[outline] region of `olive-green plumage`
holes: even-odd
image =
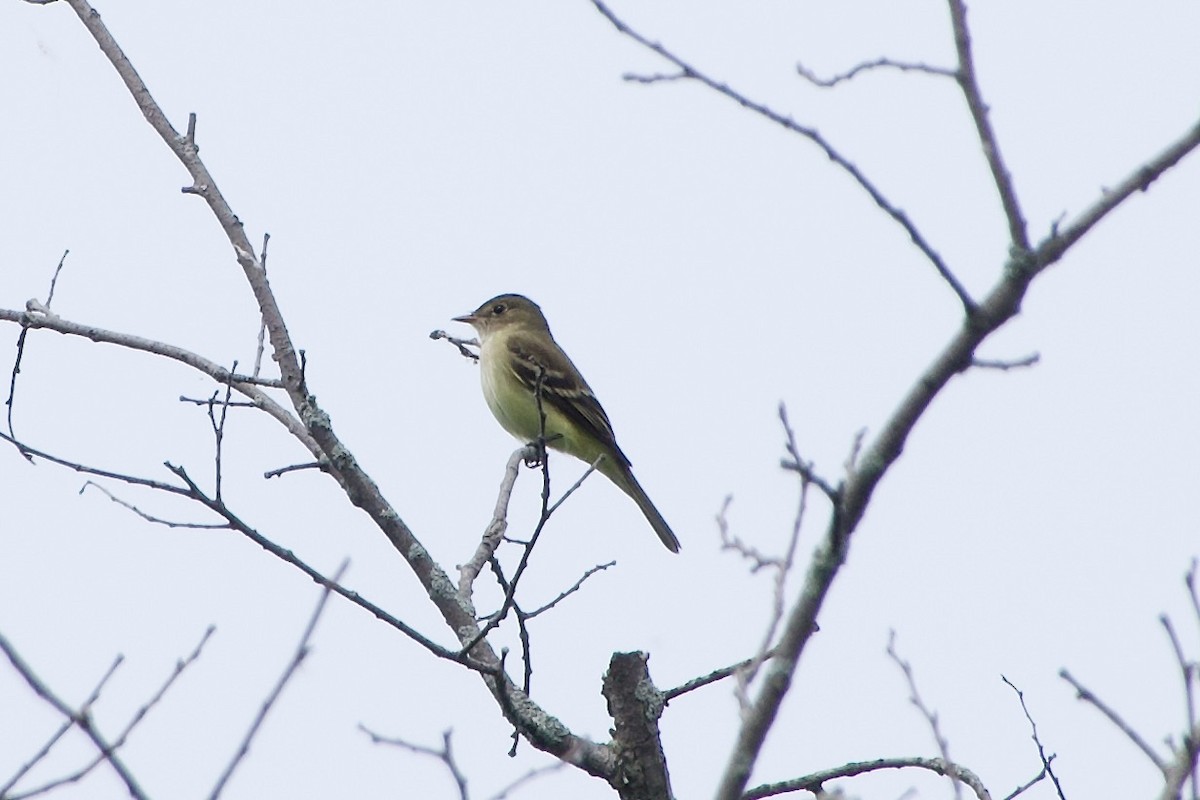
[[[494,416],[508,432],[523,442],[536,441],[542,430],[535,394],[540,376],[547,445],[592,465],[603,454],[597,469],[634,500],[666,547],[676,553],[680,546],[677,538],[632,474],[629,461],[616,442],[609,418],[577,368],[555,341],[539,306],[522,295],[506,294],[492,298],[470,314],[454,319],[472,325],[479,334],[481,378],[485,399]]]

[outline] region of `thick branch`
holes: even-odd
[[[665,697],[652,683],[647,669],[648,655],[640,652],[614,653],[604,679],[602,692],[608,702],[608,711],[614,722],[613,745],[616,761],[616,769],[610,781],[623,800],[672,800],[670,781],[657,723],[665,704]]]

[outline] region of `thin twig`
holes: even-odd
[[[180,395],[178,399],[180,403],[187,403],[199,406],[207,406],[213,401],[213,397],[203,398],[194,398]],[[235,401],[231,400],[227,403],[222,404],[227,408],[257,408],[259,405],[251,401]]]
[[[1035,785],[1043,780],[1047,777],[1047,769],[1044,765],[1037,775],[1019,786],[1003,798],[1003,800],[1013,800]]]
[[[93,475],[120,481],[132,485],[142,486],[182,496],[189,496],[190,492],[180,487],[159,481],[91,467],[55,456],[18,441],[0,432],[0,440],[9,442],[21,452],[73,470],[82,474]]]
[[[602,0],[592,0],[593,5],[621,33],[670,62],[681,70],[682,76],[698,81],[742,106],[811,141],[832,161],[850,176],[869,195],[876,205],[904,229],[913,243],[925,256],[958,297],[969,317],[974,311],[975,303],[963,285],[905,212],[895,206],[868,177],[814,128],[801,125],[792,119],[748,98],[725,83],[716,80],[703,73],[659,43],[653,42],[634,30],[612,12]]]
[[[4,636],[0,633],[0,647],[16,670],[37,695],[48,703],[83,732],[91,741],[102,757],[112,768],[135,800],[149,800],[135,778],[115,752],[115,746],[106,741],[95,727],[90,712],[87,708],[75,711],[49,689],[24,661]]]
[[[304,630],[296,650],[273,688],[264,701],[234,755],[217,781],[209,796],[209,800],[217,800],[236,768],[248,753],[251,743],[283,690],[310,651],[309,643],[331,593],[331,586],[324,586],[317,604]],[[339,582],[350,564],[346,559],[339,567],[332,577],[332,582]]]
[[[214,436],[214,497],[217,502],[222,502],[223,442],[228,409],[232,393],[232,386],[227,384],[224,398],[220,405],[221,410],[219,416],[215,412],[217,392],[213,394],[208,405],[208,415]],[[230,373],[236,373],[238,361],[234,361]]]
[[[1021,210],[1013,180],[1001,154],[998,141],[990,123],[987,104],[984,99],[976,76],[969,29],[967,22],[967,9],[963,0],[948,0],[958,58],[958,68],[955,74],[964,95],[1008,222],[1010,240],[1014,248],[1023,253],[1029,251],[1030,245],[1025,219]]]
[[[571,587],[560,593],[552,600],[534,610],[524,613],[525,619],[531,619],[554,607],[563,600],[579,590],[585,581],[593,575],[616,565],[617,561],[613,560],[605,563],[596,565],[586,570],[583,574]]]
[[[381,621],[400,631],[437,657],[458,662],[475,670],[491,674],[486,667],[456,652],[441,646],[373,603],[322,574],[288,550],[279,546],[249,525],[225,505],[208,496],[190,477],[184,468],[167,463],[167,468],[181,479],[187,487],[184,493],[212,510],[228,522],[230,528],[240,533],[274,556],[298,569],[320,586],[327,588],[367,611]]]
[[[477,362],[479,361],[479,354],[468,349],[470,347],[479,347],[480,345],[477,339],[464,339],[452,336],[440,329],[436,329],[429,334],[429,338],[436,341],[440,339],[445,340],[456,347],[461,355]]]
[[[327,465],[323,462],[308,462],[300,464],[294,464],[264,472],[264,478],[267,479],[278,477],[291,472],[314,469],[321,470],[325,470]]]
[[[1055,787],[1059,800],[1065,800],[1064,792],[1058,778],[1054,773],[1052,765],[1055,755],[1046,755],[1045,750],[1038,733],[1037,726],[1026,704],[1023,691],[1014,684],[1005,676],[1001,675],[1002,681],[1016,693],[1022,709],[1031,729],[1031,737],[1035,743],[1042,766],[1042,775],[1049,776]],[[1019,794],[1041,779],[1040,776],[1029,783],[1019,788],[1010,798]]]
[[[1160,796],[1160,800],[1179,800],[1182,794],[1184,784],[1190,781],[1194,784],[1197,767],[1200,762],[1200,724],[1185,732],[1183,739],[1182,747],[1178,748],[1175,759],[1168,767],[1165,774],[1164,786]]]
[[[303,424],[264,392],[262,388],[282,388],[281,381],[231,373],[216,362],[177,346],[139,336],[112,331],[64,319],[50,312],[40,303],[29,301],[24,312],[0,308],[0,321],[16,322],[24,328],[49,330],[68,336],[80,337],[178,361],[199,371],[221,384],[228,384],[281,424],[317,457],[324,453]]]
[[[802,64],[797,63],[796,68],[798,74],[814,85],[823,88],[831,88],[842,82],[850,80],[862,73],[887,68],[894,69],[904,72],[918,72],[937,77],[957,79],[957,72],[953,69],[929,65],[924,63],[901,61],[885,57],[881,57],[872,61],[861,62],[845,72],[836,74],[828,79],[821,78]]]
[[[26,341],[29,328],[23,324],[16,345],[17,352],[11,372],[10,379],[9,393],[5,403],[8,430],[10,437],[16,438],[13,423],[13,413],[15,402],[15,391],[17,379],[25,350]],[[58,279],[66,258],[69,253],[69,249],[64,251],[56,267],[50,283],[44,308],[46,314],[50,314],[50,308]],[[20,451],[26,459],[32,461],[27,453]]]
[[[57,281],[64,265],[66,257],[69,253],[69,249],[65,249],[56,267],[50,283],[45,303],[45,307],[48,309],[51,307],[56,287]]]
[[[143,511],[133,504],[118,497],[101,484],[88,480],[82,486],[79,493],[83,494],[87,488],[92,487],[104,494],[113,502],[125,508],[144,520],[151,523],[162,525],[169,528],[202,529],[229,529],[228,523],[197,523],[173,521],[155,516]]]
[[[260,376],[262,360],[265,350],[265,339],[267,331],[267,325],[265,315],[260,320],[260,325],[257,337],[254,365],[252,375],[256,378]],[[264,278],[267,272],[268,249],[270,234],[264,232],[260,255],[260,261]]]
[[[762,655],[756,655],[731,665],[717,669],[707,674],[690,680],[679,686],[663,692],[664,702],[668,702],[674,698],[736,674],[761,660]],[[767,657],[771,657],[772,653],[767,653]]]
[[[1196,708],[1194,690],[1194,681],[1196,674],[1196,664],[1188,660],[1185,653],[1181,642],[1168,616],[1164,614],[1158,617],[1170,640],[1180,671],[1184,689],[1187,717],[1187,726],[1189,730],[1196,725]]]
[[[176,663],[171,673],[155,694],[135,711],[130,720],[118,735],[112,746],[115,750],[122,747],[134,729],[161,700],[183,671],[198,659],[204,646],[215,631],[215,627],[210,625],[202,636],[200,641],[189,655]],[[94,770],[105,758],[101,755],[69,775],[61,777],[30,791],[11,796],[7,795],[0,788],[0,796],[12,800],[19,800],[47,793],[64,785],[77,782]],[[91,705],[90,701],[85,704],[84,709]]]
[[[788,453],[787,457],[781,460],[781,468],[796,472],[800,475],[802,484],[811,483],[817,486],[829,499],[835,503],[839,502],[839,490],[816,473],[812,461],[807,462],[801,457],[794,433],[789,421],[785,403],[781,402],[778,407],[778,414],[785,433],[785,447]],[[860,435],[855,446],[856,450],[862,440]]]
[[[1164,775],[1167,773],[1167,764],[1131,726],[1111,708],[1093,693],[1081,684],[1065,669],[1060,669],[1059,676],[1072,685],[1077,694],[1077,699],[1091,704],[1113,723],[1120,730],[1141,750]]]
[[[559,771],[568,765],[563,761],[556,761],[547,765],[531,769],[488,798],[488,800],[506,800],[514,791],[530,781],[547,774]]]
[[[546,510],[547,515],[553,514],[570,496],[574,494],[593,473],[597,470],[606,455],[602,454],[595,459],[572,485],[552,504]]]
[[[0,785],[0,798],[15,800],[37,794],[44,790],[36,790],[16,795],[10,794],[10,790],[19,782],[22,777],[47,756],[60,739],[74,726],[74,721],[68,718],[29,761],[20,767],[7,783]],[[118,667],[122,664],[124,659],[122,655],[118,654],[80,707],[82,711],[87,711],[95,704],[108,681],[115,673]]]
[[[461,800],[469,800],[467,780],[454,758],[452,746],[452,729],[448,729],[442,733],[442,747],[438,748],[415,744],[396,737],[386,737],[374,732],[361,723],[357,727],[370,738],[373,744],[386,744],[402,748],[414,753],[431,757],[441,761],[447,768],[456,784]]]
[[[15,391],[21,363],[23,359],[29,327],[22,326],[16,345],[16,354],[10,374],[10,381],[9,392],[5,402],[7,425],[10,441],[16,443],[16,437],[13,420],[13,412],[15,405]],[[18,450],[26,459],[32,463],[33,459],[18,444]]]
[[[971,358],[971,366],[979,368],[992,369],[1007,371],[1014,369],[1031,367],[1040,362],[1040,354],[1035,352],[1019,359],[1007,360],[984,359],[976,357]]]
[[[1189,569],[1185,576],[1185,585],[1187,589],[1197,623],[1200,624],[1200,594],[1197,589],[1197,573],[1200,566],[1200,559],[1193,558]]]
[[[950,758],[948,741],[941,731],[938,714],[927,706],[921,696],[915,682],[915,677],[911,664],[899,656],[895,648],[896,633],[893,629],[889,634],[889,639],[886,652],[891,659],[900,669],[904,676],[910,692],[909,700],[918,710],[926,720],[933,736],[941,758],[948,763],[952,763]],[[960,798],[962,785],[956,776],[949,774],[956,798]]]
[[[537,377],[534,394],[539,418],[539,436],[535,444],[543,478],[541,496],[541,510],[538,521],[528,541],[524,543],[524,550],[507,588],[503,601],[499,610],[493,614],[479,631],[461,647],[460,653],[465,655],[477,644],[483,641],[489,632],[498,626],[505,618],[514,605],[517,586],[527,567],[533,550],[553,511],[549,504],[550,490],[550,479],[548,451],[546,445],[546,414],[543,402],[542,384],[546,370],[543,365],[537,364]]]

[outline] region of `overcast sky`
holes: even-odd
[[[600,679],[614,650],[649,650],[654,681],[664,689],[752,654],[767,623],[771,580],[720,547],[714,517],[729,494],[732,531],[766,552],[784,547],[798,504],[795,476],[782,472],[778,403],[786,403],[804,456],[835,481],[860,428],[873,434],[960,322],[961,305],[900,229],[812,145],[695,83],[630,84],[621,75],[669,71],[582,2],[391,4],[146,3],[112,0],[97,8],[177,128],[197,112],[200,153],[255,243],[270,232],[269,273],[316,394],[345,442],[419,537],[448,570],[467,559],[489,518],[512,441],[487,413],[473,365],[429,335],[498,292],[529,294],[603,402],[638,477],[684,544],[678,557],[665,552],[629,498],[598,477],[565,505],[539,544],[523,587],[526,606],[540,605],[597,563],[618,562],[533,626],[534,697],[579,734],[608,739]],[[1200,643],[1181,577],[1200,550],[1200,383],[1195,366],[1200,288],[1200,162],[1194,156],[1115,212],[1034,285],[1019,317],[983,346],[985,358],[1042,357],[1034,369],[960,375],[936,401],[875,496],[751,782],[755,784],[876,757],[937,754],[885,645],[892,629],[956,758],[1002,797],[1040,769],[1027,723],[1002,674],[1021,687],[1069,797],[1154,797],[1161,782],[1151,762],[1056,675],[1066,666],[1158,747],[1185,724],[1179,670],[1157,615],[1169,612],[1194,659]],[[0,630],[63,698],[79,704],[119,652],[126,658],[94,710],[99,726],[112,736],[214,624],[215,637],[123,748],[125,759],[152,797],[206,796],[295,647],[319,595],[314,584],[235,533],[153,527],[91,489],[76,473],[0,450]],[[259,318],[229,244],[202,200],[179,192],[190,179],[150,128],[69,6],[0,3],[0,308],[44,297],[56,262],[70,248],[52,308],[73,320],[171,342],[227,365],[252,363]],[[641,32],[757,100],[820,130],[908,213],[976,297],[995,283],[1007,254],[1007,230],[963,100],[951,80],[880,71],[827,91],[804,83],[795,63],[828,75],[881,55],[951,67],[954,47],[944,3],[889,2],[621,3],[614,9]],[[1089,4],[1028,0],[971,6],[979,76],[1035,240],[1077,212],[1196,122],[1200,92],[1200,5],[1189,1]],[[475,799],[552,760],[526,745],[510,760],[508,729],[478,679],[427,654],[348,603],[331,600],[309,654],[223,797],[457,797],[445,768],[432,760],[372,744],[356,726],[434,746],[448,727]],[[213,442],[206,414],[178,397],[208,397],[216,387],[195,371],[109,346],[37,331],[28,337],[13,413],[14,430],[29,445],[99,467],[167,480],[167,460],[212,486]],[[444,644],[452,641],[404,562],[327,477],[303,472],[263,481],[262,472],[308,459],[267,417],[239,411],[225,434],[225,500],[250,524],[326,573],[349,557],[346,583]],[[679,798],[709,797],[737,729],[732,687],[720,683],[672,702],[661,722],[674,788]],[[33,754],[60,722],[6,664],[0,664],[0,784]],[[946,782],[905,771],[844,783],[851,795],[948,797]],[[528,785],[519,798],[613,798],[609,787],[570,768]],[[512,532],[528,531],[536,517],[539,481],[523,473],[512,504]],[[209,520],[180,503],[106,483],[124,499],[163,517]],[[77,736],[23,787],[68,771],[93,751]],[[59,798],[127,797],[102,768]],[[828,505],[812,497],[800,548],[806,556],[824,527]],[[583,469],[561,457],[552,462],[560,489]],[[7,377],[19,330],[0,325]]]

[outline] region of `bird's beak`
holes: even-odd
[[[462,316],[454,317],[452,321],[464,323],[474,325],[477,319],[473,313],[462,315]]]

